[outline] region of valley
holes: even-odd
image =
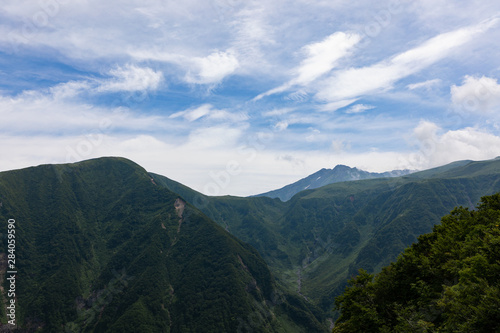
[[[300,283],[300,293],[319,306],[327,313],[333,308],[334,300],[344,289],[348,280],[361,268],[375,273],[394,259],[408,246],[415,242],[418,236],[431,231],[440,218],[456,206],[474,208],[481,196],[500,192],[500,159],[480,162],[466,161],[456,162],[450,165],[397,177],[372,179],[334,183],[317,189],[302,191],[286,202],[264,197],[207,197],[165,177],[153,175],[157,183],[178,192],[187,200],[196,204],[207,215],[237,237],[252,245],[260,252],[279,282],[292,291],[298,292]]]
[[[26,331],[63,332],[161,332],[204,331],[303,332],[328,332],[339,314],[333,311],[335,300],[361,268],[370,273],[376,273],[393,261],[421,235],[430,232],[442,216],[458,205],[473,209],[482,196],[500,192],[500,159],[479,162],[465,161],[438,168],[396,177],[337,182],[319,188],[299,192],[286,202],[268,197],[208,197],[166,177],[148,172],[131,161],[120,158],[102,158],[71,164],[42,166],[0,173],[0,217],[4,229],[9,218],[19,220],[17,233],[20,279],[18,283],[19,322]]]

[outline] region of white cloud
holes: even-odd
[[[351,146],[351,144],[349,143],[347,143],[343,140],[333,140],[331,144],[331,148],[334,152],[338,154],[343,152],[346,150],[350,150]]]
[[[274,128],[278,131],[283,131],[287,129],[289,124],[288,123],[287,121],[280,121],[274,125]]]
[[[130,52],[130,55],[138,60],[153,60],[171,63],[175,64],[185,70],[184,80],[189,83],[198,84],[212,84],[220,82],[226,77],[234,73],[240,66],[239,62],[233,50],[224,51],[215,51],[205,57],[181,55],[168,52],[164,52],[156,50],[135,50]]]
[[[226,110],[215,110],[210,114],[209,119],[222,121],[231,122],[243,122],[248,121],[249,117],[246,113],[242,112],[230,112]]]
[[[112,69],[109,73],[112,77],[112,79],[102,80],[97,88],[98,92],[138,91],[151,90],[157,90],[163,79],[163,73],[155,71],[153,69],[146,67],[138,67],[134,65],[126,65],[128,66]]]
[[[354,105],[345,111],[345,112],[349,114],[353,114],[362,113],[368,110],[374,109],[375,107],[376,106],[361,104],[358,104]]]
[[[92,86],[90,82],[86,81],[70,81],[68,82],[62,83],[50,88],[49,89],[50,94],[53,96],[54,100],[59,100],[70,99],[76,97],[83,92],[91,90]]]
[[[437,140],[437,133],[440,128],[439,127],[439,126],[434,123],[427,121],[420,121],[419,125],[414,129],[414,134],[415,136],[419,141],[421,143],[428,141],[436,142]]]
[[[394,56],[388,60],[380,62],[371,66],[359,68],[352,68],[335,72],[332,76],[324,81],[316,96],[319,100],[324,101],[332,102],[349,99],[358,98],[362,96],[391,89],[393,84],[401,79],[417,72],[429,66],[446,57],[455,49],[474,39],[479,34],[483,33],[497,24],[500,19],[494,18],[482,22],[478,24],[441,34],[425,42],[419,46]]]
[[[317,129],[313,128],[309,128],[310,134],[305,137],[306,142],[314,142],[318,140],[321,133],[321,131]]]
[[[82,159],[107,155],[126,156],[154,172],[158,172],[202,191],[215,180],[208,173],[224,171],[228,162],[237,160],[244,171],[219,190],[221,194],[253,194],[281,187],[323,168],[342,163],[371,171],[384,171],[398,167],[401,161],[422,168],[458,158],[486,158],[496,155],[497,134],[480,129],[479,124],[489,126],[498,107],[497,82],[491,77],[499,65],[498,29],[488,29],[496,23],[496,19],[477,24],[500,9],[500,2],[475,0],[452,3],[447,0],[425,0],[398,4],[400,8],[383,22],[377,19],[392,6],[382,2],[334,0],[266,1],[146,1],[139,0],[31,1],[3,0],[0,17],[0,47],[5,57],[0,77],[3,92],[0,98],[0,156],[5,157],[0,166],[3,170],[43,163],[66,162],[67,155]],[[415,126],[412,119],[426,116],[438,119],[436,100],[426,100],[434,106],[430,110],[422,101],[418,108],[404,108],[418,99],[419,90],[441,87],[437,79],[400,87],[397,83],[405,77],[405,85],[416,80],[411,75],[428,68],[422,75],[448,81],[472,72],[477,74],[452,87],[452,100],[458,108],[472,96],[475,107],[469,123],[479,126],[452,131],[443,130],[435,123],[424,123],[415,130],[414,138],[420,145],[420,153],[410,154],[404,140]],[[391,92],[392,101],[399,99],[390,113],[378,117],[375,111],[356,116],[343,113],[315,112],[310,110],[333,111],[359,102],[364,95],[387,91],[395,87],[402,90]],[[134,110],[105,105],[109,100],[102,94],[122,92],[117,99],[142,90],[157,91],[146,104],[134,104]],[[282,100],[270,99],[257,106],[242,100],[276,86],[267,93],[284,92]],[[214,94],[205,94],[215,85],[234,75],[242,77],[235,86],[217,86]],[[168,105],[175,105],[176,116],[151,116],[157,112],[172,113]],[[385,95],[369,100],[382,110]],[[367,28],[379,23],[380,31],[368,37]],[[59,7],[45,12],[48,3],[58,3]],[[482,94],[482,86],[490,87],[491,96]],[[264,142],[260,138],[267,133],[275,137]],[[236,109],[221,109],[221,105],[237,105]],[[162,89],[167,77],[172,89]],[[51,87],[46,82],[66,82]],[[35,21],[46,14],[48,21]],[[450,62],[436,63],[449,57]],[[78,154],[69,154],[68,147]],[[97,98],[100,105],[91,104]]]
[[[416,83],[407,85],[407,88],[410,90],[421,89],[430,89],[435,86],[441,84],[442,80],[440,79],[431,79],[433,80],[428,80],[421,82]]]
[[[189,145],[195,147],[198,149],[230,149],[235,147],[237,143],[243,132],[243,128],[224,126],[216,126],[196,129],[189,134]]]
[[[461,86],[457,86],[455,85],[451,86],[451,96],[452,102],[455,108],[475,113],[489,113],[500,110],[500,86],[496,79],[483,76],[481,77],[466,76],[463,81]]]
[[[304,102],[308,100],[309,98],[307,91],[304,89],[300,89],[296,91],[291,93],[284,97],[284,100],[292,101],[297,102]]]
[[[214,107],[210,104],[205,104],[193,109],[178,112],[171,115],[170,118],[175,118],[182,117],[187,120],[191,122],[203,117],[210,113],[210,112],[213,108]]]
[[[140,91],[157,90],[163,79],[163,73],[159,71],[155,71],[147,67],[138,67],[134,65],[127,65],[127,66],[113,69],[108,72],[111,78],[105,79],[85,79],[78,81],[70,81],[61,83],[47,89],[46,94],[42,91],[25,91],[21,94],[25,97],[29,96],[42,98],[43,96],[51,98],[56,101],[69,100],[76,98],[80,95],[87,93],[89,94],[115,92],[129,92]]]
[[[190,61],[194,64],[189,70],[186,76],[186,81],[190,83],[201,84],[208,84],[220,82],[222,80],[226,77],[234,73],[239,66],[238,58],[231,52],[215,52],[204,58],[194,58]]]
[[[228,122],[243,122],[248,120],[248,115],[244,113],[232,113],[228,111],[216,109],[213,105],[209,104],[203,104],[203,105],[190,109],[172,114],[169,118],[176,118],[181,117],[191,122],[195,121],[199,119],[204,118],[211,120],[216,120]]]
[[[444,132],[435,124],[423,121],[415,130],[415,137],[421,145],[420,151],[414,154],[389,151],[352,151],[350,142],[338,140],[332,142],[330,151],[309,150],[305,151],[289,150],[275,150],[273,142],[266,142],[261,149],[249,144],[243,149],[237,149],[244,135],[244,129],[221,126],[195,131],[187,140],[181,139],[176,143],[170,138],[164,138],[154,135],[141,134],[137,135],[105,133],[99,138],[92,138],[85,136],[54,136],[34,135],[29,137],[4,134],[0,135],[0,155],[10,157],[2,163],[1,170],[13,169],[43,163],[64,163],[102,156],[122,156],[133,160],[152,172],[159,173],[202,192],[238,195],[251,195],[282,187],[325,167],[332,167],[338,164],[343,164],[369,171],[378,172],[403,168],[418,169],[437,166],[461,159],[483,160],[500,155],[500,137],[487,132],[472,128]],[[241,173],[237,175],[223,176],[228,163],[235,163],[241,168]]]
[[[357,34],[340,32],[336,32],[323,40],[323,41],[306,45],[303,49],[307,56],[301,63],[299,67],[295,71],[297,75],[294,79],[291,80],[290,84],[295,85],[295,84],[304,86],[307,85],[333,69],[338,61],[340,59],[347,55],[350,50],[360,41],[361,37]]]
[[[268,111],[262,113],[262,116],[267,117],[271,117],[282,116],[290,113],[296,110],[296,108],[275,108],[274,110]]]
[[[157,130],[168,126],[161,116],[135,116],[128,110],[124,108],[112,108],[100,107],[73,100],[72,97],[79,94],[81,89],[88,88],[86,82],[70,82],[66,84],[61,84],[44,91],[26,91],[15,97],[0,96],[0,132],[29,135],[33,133],[41,134],[41,133],[57,135],[72,133],[90,132],[110,127],[134,131],[142,129]]]
[[[345,100],[341,100],[319,105],[317,110],[323,111],[327,111],[332,112],[356,102],[358,100],[356,99],[349,99]]]
[[[269,64],[269,60],[264,48],[277,44],[273,37],[274,36],[276,21],[270,20],[267,16],[272,12],[272,8],[276,3],[253,1],[251,2],[245,2],[225,4],[231,6],[241,5],[238,11],[229,19],[230,23],[227,29],[232,32],[232,38],[229,39],[232,47],[238,55],[238,57],[242,64],[242,70],[247,74],[258,72],[266,72],[274,67]]]
[[[500,155],[500,137],[481,129],[469,127],[457,130],[450,130],[443,133],[442,129],[436,124],[428,121],[421,121],[418,126],[414,129],[414,135],[419,145],[419,151],[408,155],[402,164],[405,168],[412,169],[424,169],[438,166],[450,163],[459,160],[471,159],[474,160],[482,160],[494,158]]]
[[[346,56],[353,47],[360,41],[361,37],[357,34],[337,32],[332,34],[320,42],[312,43],[303,47],[302,50],[306,56],[299,66],[292,70],[294,78],[279,87],[272,89],[255,97],[254,100],[258,100],[266,96],[286,91],[294,86],[306,86],[332,70],[340,59]]]

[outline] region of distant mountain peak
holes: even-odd
[[[257,195],[255,196],[264,196],[272,198],[278,198],[284,201],[288,201],[296,194],[304,190],[309,190],[339,182],[378,178],[393,177],[403,176],[412,172],[409,170],[397,170],[381,173],[373,173],[361,170],[355,167],[350,167],[342,164],[338,164],[332,169],[328,169],[324,168],[296,182],[279,189]]]
[[[351,167],[344,165],[341,164],[337,165],[332,169],[329,170],[336,171],[342,171],[355,170],[359,170],[356,168]]]

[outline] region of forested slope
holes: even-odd
[[[341,293],[348,279],[361,268],[375,273],[392,261],[408,246],[415,242],[419,235],[430,232],[435,224],[439,223],[441,217],[456,206],[473,208],[483,196],[500,191],[500,159],[479,162],[461,161],[445,166],[396,178],[384,178],[336,183],[313,190],[300,192],[287,202],[263,197],[238,198],[229,196],[219,197],[207,197],[180,184],[161,176],[152,175],[157,183],[170,188],[175,188],[211,218],[237,237],[254,246],[265,259],[281,284],[293,291],[298,291],[311,301],[319,305],[327,312],[333,307],[335,297]]]
[[[0,173],[0,229],[7,233],[7,219],[15,219],[17,285],[16,294],[16,321],[22,332],[232,332],[245,329],[255,332],[321,332],[325,330],[305,302],[280,290],[264,261],[255,249],[235,238],[175,193],[155,183],[144,169],[127,160],[118,158],[103,158],[69,165],[48,165]],[[2,322],[6,323],[7,318],[2,310]],[[2,248],[7,249],[6,236]],[[4,291],[8,284],[3,277]]]
[[[375,277],[362,270],[358,276],[349,281],[349,286],[336,302],[341,315],[337,321],[333,332],[488,332],[500,332],[500,193],[482,198],[480,205],[474,211],[461,207],[455,209],[441,220],[441,224],[434,227],[432,233],[421,235],[416,243],[404,251],[395,262],[384,268]]]

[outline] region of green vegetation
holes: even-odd
[[[293,293],[299,291],[328,314],[334,305],[335,297],[342,293],[349,278],[362,268],[371,273],[378,272],[392,261],[407,247],[416,241],[418,236],[430,232],[441,217],[457,206],[473,208],[482,196],[500,192],[500,159],[481,162],[462,161],[446,166],[400,177],[374,179],[336,183],[313,190],[300,192],[287,202],[263,197],[238,198],[229,196],[219,197],[207,197],[162,176],[152,175],[157,183],[177,192],[232,234],[256,248],[268,264],[279,283]]]
[[[332,332],[500,332],[500,193],[492,196],[483,197],[476,211],[461,207],[455,209],[441,220],[441,224],[434,227],[433,232],[418,237],[418,242],[407,249],[398,257],[397,261],[384,268],[375,277],[362,269],[356,278],[349,280],[349,285],[343,294],[337,298],[336,305],[341,314]]]
[[[68,165],[49,165],[0,173],[0,230],[6,230],[8,218],[16,218],[16,263],[18,271],[16,319],[24,330],[46,332],[283,332],[326,332],[328,324],[325,313],[330,315],[337,296],[345,289],[348,280],[361,268],[367,270],[354,285],[371,285],[371,274],[379,272],[421,235],[430,232],[442,216],[457,206],[473,208],[482,196],[500,192],[500,160],[477,162],[466,161],[402,177],[343,182],[299,193],[287,202],[265,197],[207,197],[165,177],[147,173],[144,169],[125,159],[105,158]],[[392,311],[409,320],[417,313],[424,312],[416,321],[425,325],[436,324],[424,318],[426,311],[434,316],[440,303],[424,311],[418,304],[397,304]],[[449,289],[443,302],[462,298],[461,289]],[[416,281],[415,289],[428,290],[430,298],[435,289]],[[485,263],[476,257],[470,264],[482,268]],[[486,298],[497,295],[485,285]],[[5,324],[7,317],[2,312],[0,319]],[[372,308],[365,315],[370,318]]]
[[[325,328],[320,324],[321,312],[281,290],[264,261],[255,249],[235,238],[175,193],[155,183],[144,169],[127,160],[118,158],[105,158],[67,165],[48,165],[0,173],[0,230],[7,230],[7,219],[16,218],[17,298],[16,318],[20,328],[27,331],[46,332],[235,332],[324,332]],[[3,313],[0,317],[5,324],[6,317]]]

